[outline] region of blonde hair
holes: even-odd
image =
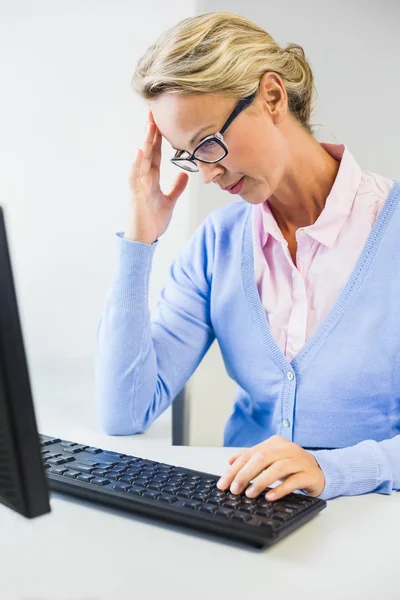
[[[314,79],[312,71],[301,46],[293,43],[282,49],[267,32],[256,24],[241,16],[226,12],[211,12],[182,20],[160,36],[157,40],[138,61],[132,80],[133,90],[146,100],[153,100],[167,92],[183,95],[216,94],[238,99],[248,96],[258,90],[260,79],[265,72],[270,71],[278,73],[281,77],[287,92],[289,110],[307,131],[313,134],[310,122],[314,99]]]

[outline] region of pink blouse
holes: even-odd
[[[272,334],[283,353],[290,362],[327,315],[349,277],[364,246],[373,225],[393,185],[393,181],[361,169],[347,148],[343,145],[322,143],[323,148],[340,163],[339,171],[322,212],[314,224],[297,230],[296,235],[297,244],[296,267],[289,253],[288,244],[284,238],[269,207],[268,200],[253,207],[253,241],[255,278],[260,297]]]

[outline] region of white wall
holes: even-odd
[[[102,310],[114,263],[114,233],[126,228],[129,200],[128,178],[137,147],[141,146],[145,130],[147,107],[132,91],[131,79],[137,60],[152,42],[166,29],[195,12],[195,2],[158,0],[138,5],[130,0],[33,0],[0,1],[0,202],[5,208],[17,290],[28,358],[34,375],[36,365],[77,364],[92,373],[96,326]],[[153,311],[170,263],[189,235],[190,187],[180,199],[170,228],[161,241],[154,260],[150,302]],[[171,152],[168,143],[162,173],[162,182],[168,189],[178,170],[168,162]]]
[[[399,100],[400,84],[398,79],[400,48],[400,0],[301,0],[281,0],[277,2],[262,2],[255,0],[199,0],[196,7],[199,13],[221,11],[237,13],[259,23],[281,46],[293,41],[302,45],[313,69],[318,94],[313,123],[321,123],[325,126],[316,128],[316,137],[322,141],[345,143],[363,168],[391,178],[400,179],[399,145],[400,133]],[[190,394],[190,445],[222,445],[224,425],[231,411],[236,387],[227,376],[218,347],[215,343],[191,379]],[[201,222],[211,210],[231,201],[231,197],[214,185],[200,188],[199,195],[197,222]]]

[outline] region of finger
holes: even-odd
[[[271,466],[266,469],[255,478],[250,486],[246,490],[246,496],[253,498],[257,496],[273,483],[277,481],[292,475],[299,471],[296,469],[295,462],[290,458],[286,458],[274,462]]]
[[[137,194],[139,190],[138,187],[139,186],[140,170],[143,155],[143,151],[138,148],[134,163],[129,180],[129,182],[135,194]]]
[[[288,444],[265,450],[266,445],[264,445],[264,449],[253,452],[253,456],[241,470],[237,474],[231,486],[231,492],[235,494],[241,493],[247,487],[249,483],[263,471],[279,460],[292,457],[292,451],[291,446]]]
[[[156,130],[155,135],[153,140],[152,157],[152,166],[157,168],[159,169],[160,168],[162,152],[161,153],[162,143],[162,137],[161,133],[157,127],[156,125]]]
[[[296,490],[305,488],[310,483],[308,474],[304,471],[299,473],[294,474],[266,494],[266,498],[269,500],[277,500]]]
[[[178,176],[174,184],[174,186],[170,193],[165,196],[171,202],[175,203],[186,187],[189,177],[186,173],[182,173],[178,175]]]
[[[256,451],[241,469],[236,474],[230,488],[231,492],[235,494],[239,494],[247,487],[251,480],[258,476],[261,472],[273,462],[271,454],[266,455],[264,452]]]
[[[229,465],[232,465],[235,460],[240,456],[240,454],[236,454],[232,456],[231,456],[228,461]]]
[[[155,126],[153,123],[149,123],[147,127],[146,134],[143,146],[143,156],[140,174],[144,176],[148,174],[150,170],[151,166],[151,162],[153,147],[153,141],[155,133]]]
[[[245,452],[240,455],[225,472],[217,483],[217,487],[222,490],[229,488],[231,484],[237,473],[249,459],[252,454]]]

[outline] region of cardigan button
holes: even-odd
[[[287,377],[289,381],[292,381],[294,379],[294,375],[292,371],[288,371],[287,373]]]
[[[288,419],[284,419],[283,421],[283,425],[286,427],[289,427],[290,425],[290,421]]]

